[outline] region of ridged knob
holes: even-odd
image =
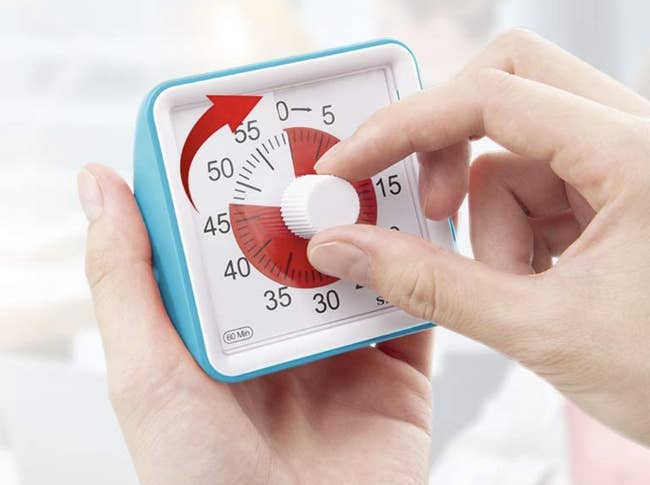
[[[304,175],[293,180],[284,191],[281,202],[281,211],[283,219],[286,225],[293,233],[302,238],[309,239],[322,230],[339,225],[353,224],[358,220],[360,207],[359,198],[355,189],[348,181],[332,175]]]

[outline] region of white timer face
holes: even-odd
[[[236,92],[237,84],[218,80],[177,96],[158,119],[159,131],[169,129],[171,136],[162,149],[208,356],[214,361],[249,354],[281,343],[287,348],[295,348],[310,334],[309,354],[322,331],[324,345],[337,345],[337,340],[327,332],[365,322],[367,327],[358,337],[376,337],[384,332],[418,324],[368,289],[318,272],[308,261],[306,251],[309,238],[322,220],[328,225],[347,223],[372,224],[429,238],[429,230],[419,208],[414,160],[405,160],[371,178],[350,184],[339,179],[327,181],[314,175],[313,164],[340,140],[351,135],[370,115],[397,99],[398,91],[393,65],[368,65],[329,76],[305,68],[293,83],[291,77],[259,75],[245,92]],[[239,116],[234,127],[218,110],[228,106]],[[273,364],[273,358],[253,358],[260,365]],[[284,81],[275,85],[275,77]]]

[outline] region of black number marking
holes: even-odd
[[[401,193],[402,187],[398,180],[398,174],[388,176],[386,184],[383,177],[378,180],[375,185],[379,187],[381,191],[383,197],[387,197],[389,195],[397,195]]]
[[[219,160],[213,160],[209,161],[207,165],[208,171],[208,176],[210,180],[214,181],[218,181],[222,176],[225,178],[231,178],[234,173],[234,167],[233,163],[230,158],[226,157]]]
[[[266,307],[268,311],[273,311],[281,307],[285,308],[291,305],[292,301],[291,295],[288,292],[288,287],[284,286],[277,289],[277,291],[271,290],[265,290],[264,295],[268,300]]]
[[[276,110],[280,121],[285,121],[288,119],[289,115],[289,110],[287,105],[286,102],[282,101],[278,101],[276,104]]]
[[[247,122],[245,126],[240,126],[235,132],[235,141],[238,143],[243,143],[249,140],[254,141],[260,139],[260,129],[256,126],[259,120],[251,120]]]
[[[330,290],[325,293],[316,293],[313,297],[313,301],[316,301],[316,306],[315,311],[320,314],[324,313],[329,310],[337,310],[340,306],[340,299],[338,293],[334,290]]]
[[[223,234],[227,234],[231,229],[231,225],[228,219],[227,213],[219,213],[217,216],[217,221],[219,228],[219,232]]]
[[[207,234],[212,234],[210,235],[215,236],[217,232],[217,228],[214,225],[212,217],[208,217],[208,218],[204,227],[204,231],[203,232]]]
[[[332,125],[335,121],[336,119],[333,111],[332,110],[332,105],[324,105],[322,108],[322,114],[323,122],[327,125]]]
[[[226,213],[219,213],[217,216],[217,224],[215,225],[214,221],[212,216],[209,216],[204,227],[204,233],[209,234],[216,236],[217,232],[223,234],[227,234],[231,229],[231,225],[229,221]]]
[[[251,271],[250,264],[245,257],[241,257],[235,261],[231,260],[228,261],[224,274],[224,277],[230,277],[234,280],[236,280],[238,276],[245,278],[249,276]]]

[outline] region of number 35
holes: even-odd
[[[268,290],[264,292],[264,296],[267,298],[268,302],[266,306],[266,310],[273,311],[280,307],[287,307],[292,304],[292,299],[288,291],[288,287],[284,286],[277,289],[277,291],[272,290]]]

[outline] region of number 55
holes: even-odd
[[[239,143],[243,143],[247,140],[254,141],[260,139],[260,130],[256,125],[258,122],[258,120],[251,120],[246,123],[245,127],[240,126],[235,132],[235,140]]]

